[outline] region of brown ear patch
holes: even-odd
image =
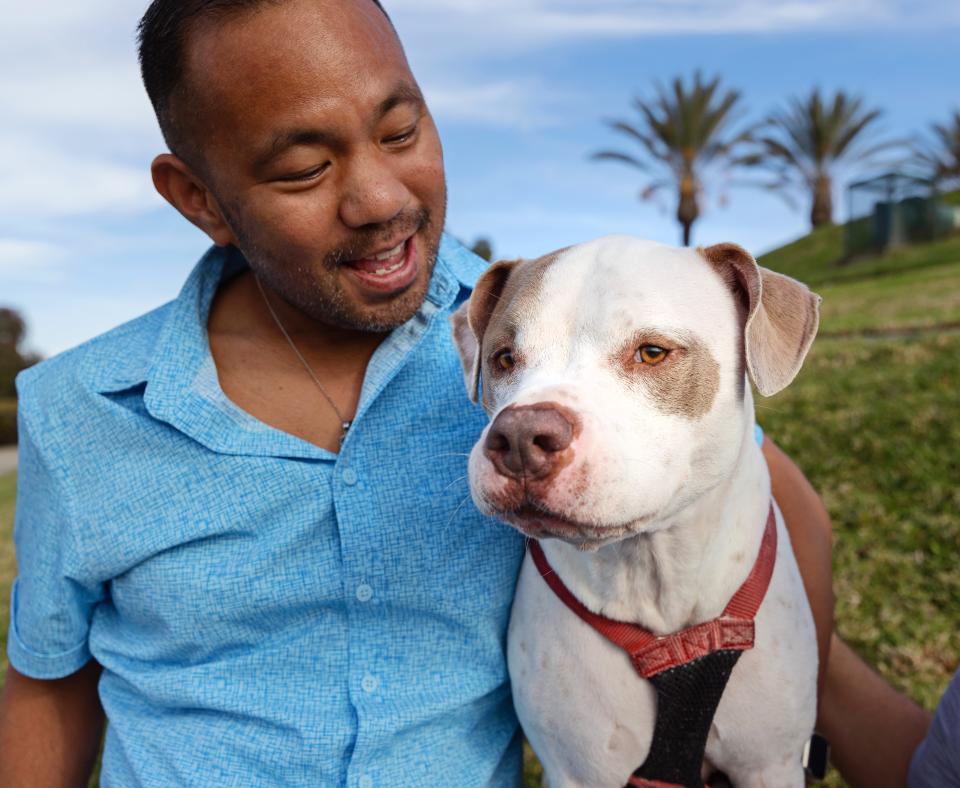
[[[761,395],[771,396],[786,387],[797,375],[816,335],[819,323],[819,307],[822,299],[796,280],[761,267],[762,295],[762,307],[752,317],[748,325],[748,352],[753,354],[751,365],[753,381]]]
[[[492,316],[496,312],[504,289],[514,270],[522,262],[519,260],[495,262],[479,279],[469,300],[452,317],[454,336],[464,369],[468,392],[472,401],[477,402],[479,394],[483,340]],[[468,331],[472,336],[472,341],[464,333]]]
[[[474,365],[478,347],[476,339],[469,325],[468,315],[469,301],[465,301],[458,309],[453,312],[449,319],[453,341],[459,357],[463,370],[465,386],[473,401],[475,401],[474,387]]]
[[[785,388],[796,376],[811,345],[818,327],[820,298],[801,283],[789,277],[759,267],[749,252],[735,244],[725,243],[697,250],[724,280],[740,308],[746,310],[743,345],[747,371],[759,394],[770,396]]]

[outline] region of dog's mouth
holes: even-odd
[[[550,510],[539,503],[528,499],[517,508],[497,513],[496,516],[515,527],[530,538],[538,539],[555,538],[577,544],[605,540],[622,533],[623,528],[616,526],[606,526],[583,522]]]

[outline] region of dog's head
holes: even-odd
[[[690,251],[616,235],[532,260],[501,261],[488,268],[469,299],[451,319],[468,390],[475,402],[480,396],[491,420],[471,454],[469,468],[472,495],[479,508],[536,538],[557,537],[588,548],[655,528],[730,474],[752,423],[752,401],[746,378],[766,397],[780,391],[796,376],[818,328],[819,298],[797,281],[759,267],[747,251],[730,243]]]

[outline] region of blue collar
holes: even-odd
[[[152,417],[165,422],[214,451],[222,453],[333,459],[336,455],[259,422],[228,399],[220,387],[209,345],[207,322],[212,301],[221,282],[248,266],[238,249],[213,247],[203,256],[189,276],[176,300],[169,304],[152,352],[121,360],[94,385],[102,393],[115,392],[146,384],[144,403]],[[378,394],[396,374],[438,314],[446,312],[469,293],[486,264],[448,236],[444,234],[428,293],[419,310],[408,322],[394,330],[375,353],[367,369],[355,422],[360,420]]]

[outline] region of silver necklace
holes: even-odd
[[[341,423],[342,430],[339,441],[342,445],[352,424],[349,420],[345,419],[332,397],[312,369],[291,338],[270,302],[258,276],[254,274],[255,281],[265,304],[274,321],[295,354],[321,393],[333,409]]]

